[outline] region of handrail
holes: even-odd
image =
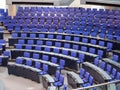
[[[114,80],[116,81],[106,82],[108,83],[103,83],[99,84],[86,87],[76,88],[78,89],[71,89],[74,90],[85,90],[90,89],[96,87],[104,86],[109,84],[120,83],[120,80]]]

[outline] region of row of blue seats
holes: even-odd
[[[102,9],[97,10],[96,8],[90,9],[92,8],[86,8],[88,9],[82,8],[77,8],[63,7],[57,7],[59,8],[55,7],[34,7],[28,8],[30,7],[26,7],[22,8],[24,7],[19,7],[18,10],[20,12],[31,12],[29,11],[34,12],[42,12],[40,11],[49,12],[55,12],[53,11],[60,12],[68,12],[66,11],[71,12],[82,12],[86,13],[84,12],[93,13],[106,14],[115,14],[119,15],[120,11],[118,10]]]
[[[83,79],[84,83],[82,86],[84,87],[91,86],[94,84],[94,77],[91,76],[89,72],[87,72],[84,68],[80,68],[80,73],[79,74],[81,79]]]
[[[115,69],[117,68],[112,68],[112,65],[108,64],[107,63],[103,61],[99,62],[100,61],[96,59],[94,62],[94,64],[104,70],[110,75],[113,80],[116,79],[120,79],[120,75],[118,78],[117,75],[117,71],[118,73],[120,72]]]

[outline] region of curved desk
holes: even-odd
[[[108,82],[113,79],[105,72],[105,71],[98,67],[93,64],[92,64],[88,62],[84,62],[83,64],[83,68],[87,71],[94,77],[95,81],[99,82],[100,83]]]

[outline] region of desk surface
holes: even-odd
[[[79,75],[73,72],[68,72],[68,74],[72,76],[75,80],[76,82],[80,84],[84,83],[82,79],[81,79]]]
[[[111,78],[105,71],[98,67],[88,62],[84,62],[84,65],[89,67],[89,68],[93,69],[100,74],[103,78],[107,80],[111,80]]]
[[[46,78],[47,81],[52,83],[53,81],[54,83],[54,79],[48,74],[42,76],[45,78]]]

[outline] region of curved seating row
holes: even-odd
[[[66,33],[60,32],[56,33],[50,32],[23,32],[25,33],[21,32],[15,32],[12,34],[12,38],[48,38],[53,39],[54,38],[62,40],[62,39],[67,40],[79,42],[91,43],[92,44],[103,46],[105,46],[111,49],[116,49],[116,45],[119,46],[119,42],[117,41],[114,40],[116,39],[113,39],[111,35],[108,37],[111,37],[111,40],[104,38],[104,34],[103,33],[103,37],[100,38],[91,36],[83,35],[78,35],[70,33]],[[120,38],[116,37],[117,40],[120,40],[118,39]],[[101,44],[102,41],[103,44]]]
[[[69,56],[78,58],[80,60],[81,57],[82,59],[81,54],[84,54],[83,60],[84,58],[83,62],[84,61],[94,62],[94,59],[99,57],[97,56],[101,54],[98,53],[98,55],[87,52],[86,52],[79,50],[72,49],[68,48],[58,47],[53,46],[51,47],[52,46],[40,45],[33,45],[21,44],[23,45],[19,44],[15,44],[15,48],[18,49],[24,49],[28,50],[26,49],[31,50],[35,50],[40,51],[38,50],[42,51],[51,52],[58,53],[59,55],[59,53],[64,55],[68,55]],[[29,48],[26,47],[31,47],[31,49]],[[81,62],[82,64],[82,61]]]
[[[83,49],[82,48],[82,46],[85,47],[85,50],[82,50],[87,52],[89,47],[90,48],[94,48],[94,51],[90,53],[94,53],[97,54],[98,50],[102,50],[103,52],[103,57],[107,56],[106,55],[106,52],[107,48],[103,46],[96,45],[84,43],[83,42],[79,42],[64,40],[53,39],[41,38],[42,39],[34,38],[28,38],[30,39],[26,38],[10,38],[9,41],[9,45],[12,46],[17,43],[20,44],[29,44],[33,45],[31,44],[42,45],[55,46],[59,47],[63,47],[65,46],[62,46],[66,44],[65,48],[71,48],[75,45],[77,46],[75,46],[77,50]]]
[[[19,56],[24,56],[24,52],[29,52],[30,54],[30,58],[32,58],[33,53],[39,54],[40,57],[42,54],[48,55],[50,58],[52,56],[57,58],[60,59],[66,60],[65,61],[65,67],[67,67],[72,69],[77,70],[78,66],[77,68],[77,61],[80,59],[73,57],[61,54],[50,52],[40,51],[32,50],[18,49],[11,49],[11,58],[14,59],[15,59]]]

